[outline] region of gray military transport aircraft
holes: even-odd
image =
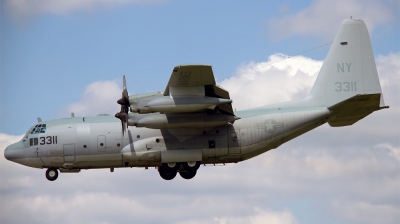
[[[254,157],[275,148],[296,137],[326,123],[333,127],[349,126],[375,111],[388,107],[384,103],[368,31],[364,22],[356,19],[345,19],[342,24],[334,40],[309,96],[304,99],[270,105],[242,111],[233,111],[229,92],[216,84],[211,66],[207,65],[182,65],[174,67],[165,91],[133,95],[129,97],[124,76],[122,98],[117,101],[121,106],[121,111],[114,116],[100,115],[93,117],[74,117],[44,121],[38,118],[38,123],[31,127],[22,140],[7,147],[4,154],[8,160],[35,168],[47,168],[45,175],[49,181],[57,180],[58,172],[78,172],[82,169],[110,168],[111,173],[115,168],[130,167],[156,167],[161,177],[166,180],[171,180],[179,173],[182,178],[189,179],[194,177],[201,164],[216,164],[237,163]]]

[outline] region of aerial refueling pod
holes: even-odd
[[[184,114],[176,113],[171,113],[167,114],[147,114],[149,115],[131,114],[129,115],[128,124],[130,126],[144,127],[148,128],[157,129],[185,128],[200,128],[213,127],[230,123],[234,123],[234,121],[240,119],[240,118],[233,115],[221,114],[214,113],[209,114],[205,113],[182,113]]]

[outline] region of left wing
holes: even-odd
[[[222,125],[229,122],[232,123],[239,118],[233,114],[232,101],[229,96],[229,92],[216,84],[211,66],[207,65],[182,65],[174,67],[166,88],[163,94],[157,93],[147,95],[136,95],[129,96],[129,99],[132,112],[146,113],[146,115],[129,114],[128,124],[133,126],[153,128],[157,129],[164,128],[204,127],[212,127]]]
[[[214,110],[215,109],[224,114],[234,115],[231,103],[233,103],[229,96],[229,92],[216,84],[211,66],[207,65],[179,65],[174,68],[166,88],[164,92],[164,96],[168,96],[174,101],[176,106],[181,105],[186,108],[175,112],[193,112],[201,110],[210,109]],[[199,105],[196,107],[189,107],[183,105]],[[167,112],[173,112],[172,110]]]

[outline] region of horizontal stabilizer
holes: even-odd
[[[335,127],[346,126],[351,125],[375,111],[389,107],[380,107],[380,103],[381,95],[380,93],[377,94],[365,94],[361,95],[361,94],[355,96],[336,104],[328,108],[331,111],[333,119],[328,122],[330,126]]]

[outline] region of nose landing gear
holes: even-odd
[[[57,169],[53,168],[48,168],[45,174],[46,178],[50,181],[53,181],[57,179],[58,177],[58,173]]]

